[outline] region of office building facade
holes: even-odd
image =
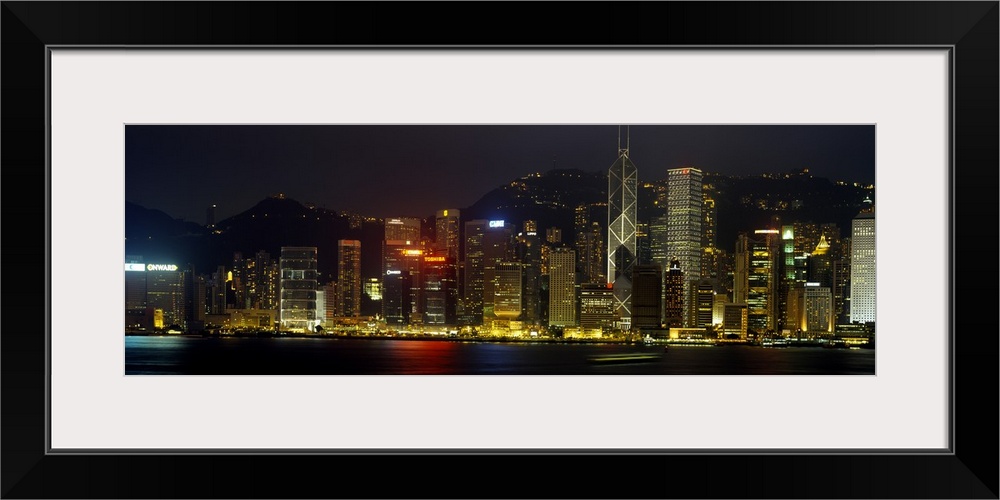
[[[703,205],[702,184],[703,173],[700,169],[686,167],[667,170],[667,223],[666,254],[673,258],[677,258],[685,274],[684,292],[683,296],[686,310],[690,291],[690,283],[701,278],[702,245],[703,237],[702,225],[703,221],[702,214]],[[685,326],[691,326],[688,322]]]
[[[280,264],[280,297],[279,322],[281,330],[295,332],[313,332],[322,319],[317,316],[317,290],[318,284],[317,247],[281,247]]]
[[[618,157],[608,172],[608,212],[607,279],[612,285],[614,290],[616,313],[623,328],[628,328],[631,322],[632,275],[637,256],[637,169],[629,157],[628,141],[624,149],[619,146]]]
[[[338,287],[337,315],[343,317],[355,317],[360,316],[362,287],[361,266],[361,242],[357,240],[338,240],[338,246],[337,289]]]
[[[850,281],[850,322],[855,323],[862,323],[875,322],[876,302],[876,265],[875,252],[876,247],[875,226],[875,215],[873,207],[860,214],[852,220],[851,240]]]

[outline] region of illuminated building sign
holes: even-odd
[[[145,265],[144,265],[140,263],[125,263],[125,271],[145,271],[146,269]]]
[[[387,270],[386,273],[388,275],[400,275],[402,271],[398,270]]]
[[[403,254],[409,256],[417,256],[422,255],[423,252],[420,250],[405,250],[404,249]]]
[[[443,210],[443,216],[448,216],[448,210]]]
[[[493,220],[489,221],[489,227],[494,228],[504,227],[504,220]]]
[[[428,256],[430,257],[425,257],[424,261],[427,262],[444,262],[446,258],[445,257],[437,256]]]
[[[537,234],[538,233],[534,231],[530,231],[526,233],[529,236],[536,236]]]
[[[179,267],[175,265],[155,264],[146,264],[146,271],[176,271]]]
[[[761,230],[755,230],[754,233],[757,234],[778,234],[779,232],[778,230],[774,229],[765,229]]]
[[[817,282],[807,282],[805,285],[805,286],[810,287],[817,287],[821,286],[821,283]]]
[[[403,223],[402,219],[395,218],[394,219],[390,219],[386,221],[387,224],[402,225]]]

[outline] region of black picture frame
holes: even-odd
[[[3,2],[2,11],[2,153],[6,198],[3,217],[7,238],[2,248],[6,273],[2,327],[2,494],[4,498],[204,498],[415,497],[794,498],[998,498],[998,342],[995,305],[997,266],[993,245],[998,219],[998,40],[999,2],[582,2],[578,3],[408,2]],[[761,455],[537,454],[308,455],[174,454],[51,455],[46,453],[46,335],[43,329],[49,276],[37,271],[46,268],[47,46],[441,45],[469,47],[524,44],[532,46],[716,46],[950,46],[953,76],[953,298],[953,454],[765,454]],[[367,481],[371,470],[384,471],[382,481]],[[987,254],[971,256],[961,249],[976,249]]]

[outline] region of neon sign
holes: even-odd
[[[140,263],[125,263],[125,271],[145,271],[146,269],[144,265]]]
[[[155,264],[149,264],[145,267],[147,271],[176,271],[179,267],[175,265]]]
[[[489,221],[489,227],[494,228],[504,227],[504,220],[493,220]]]

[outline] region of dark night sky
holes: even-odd
[[[290,198],[339,211],[346,210],[374,216],[426,216],[441,208],[466,208],[492,189],[532,172],[571,168],[589,171],[606,170],[616,160],[618,125],[360,125],[128,125],[125,134],[125,200],[204,225],[206,206],[218,204],[218,220],[243,212],[267,196],[281,192]],[[630,156],[637,167],[640,182],[664,178],[668,169],[688,165],[711,173],[754,174],[809,168],[813,176],[853,182],[875,183],[875,127],[871,125],[785,125],[763,126],[719,125],[647,125],[630,127],[631,141]]]

